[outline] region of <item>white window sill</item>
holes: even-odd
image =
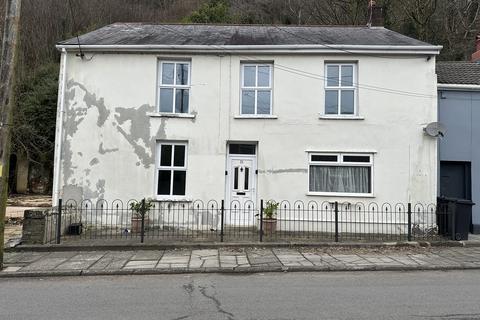
[[[193,202],[193,200],[189,198],[183,197],[157,197],[152,201],[159,202]]]
[[[339,115],[327,115],[321,114],[319,117],[319,119],[326,120],[364,120],[364,117],[360,116],[352,115],[353,116]]]
[[[279,118],[275,115],[236,115],[235,114],[234,119],[276,119]]]
[[[176,118],[189,118],[191,119],[196,117],[196,115],[187,113],[170,113],[152,112],[147,112],[147,116],[154,117]]]
[[[333,193],[327,192],[307,192],[306,196],[315,196],[334,197],[346,197],[365,198],[374,198],[376,197],[372,194],[368,194],[348,193],[343,193],[331,192]]]

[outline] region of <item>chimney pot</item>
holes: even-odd
[[[368,25],[369,27],[374,26],[383,26],[384,24],[384,16],[383,7],[377,5],[375,0],[369,0],[368,11]]]
[[[480,34],[476,36],[476,52],[473,53],[471,57],[471,61],[480,63]]]

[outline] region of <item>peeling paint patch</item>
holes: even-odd
[[[96,94],[89,92],[87,88],[83,85],[79,83],[69,79],[67,86],[68,90],[70,91],[76,87],[80,88],[85,93],[83,100],[88,108],[94,107],[98,110],[99,116],[97,120],[97,126],[102,127],[105,123],[110,113],[110,112],[106,107],[104,102],[104,98],[98,98],[97,100]]]
[[[166,119],[162,118],[161,121],[156,137],[158,138],[156,139],[166,139],[166,132],[165,128],[166,124]]]
[[[63,184],[64,186],[68,185],[68,181],[70,178],[74,173],[74,168],[72,163],[72,159],[73,153],[71,149],[71,144],[69,139],[65,139],[64,146],[62,152],[63,153],[62,158],[62,162],[61,166],[63,169]]]
[[[120,148],[115,148],[107,149],[103,147],[103,143],[104,142],[100,143],[99,148],[99,152],[100,154],[104,154],[118,151],[119,149]]]
[[[98,158],[94,158],[90,161],[89,165],[92,166],[93,166],[99,163],[99,159]]]
[[[105,192],[105,181],[104,179],[100,179],[96,184],[97,191],[103,198],[103,196]]]
[[[148,168],[154,164],[154,152],[152,151],[154,148],[156,137],[151,137],[150,130],[151,125],[150,122],[150,117],[147,116],[147,112],[154,110],[154,107],[146,104],[137,109],[129,108],[115,108],[116,113],[115,117],[118,124],[117,129],[124,137],[133,148],[135,153],[145,168]],[[130,131],[121,126],[130,121]]]
[[[70,184],[68,185],[63,186],[63,192],[62,196],[65,203],[67,203],[71,201],[77,202],[79,205],[83,198],[83,188],[79,186],[72,184]]]
[[[263,173],[269,174],[273,174],[292,173],[308,173],[308,169],[298,168],[297,169],[293,168],[291,169],[284,169],[266,170],[259,170],[258,169],[259,173],[265,174]]]
[[[86,180],[84,184],[84,194],[86,199],[103,199],[105,194],[105,181],[104,179],[100,179],[96,182],[95,186],[95,190],[91,189],[91,182],[90,180]]]
[[[150,168],[155,162],[155,146],[157,139],[166,139],[166,118],[156,123],[155,129],[151,127],[150,118],[147,113],[155,110],[154,106],[149,105],[116,107],[105,105],[105,99],[92,92],[89,92],[85,86],[72,79],[67,83],[65,118],[64,145],[62,152],[62,174],[63,186],[71,186],[70,190],[78,185],[82,190],[81,195],[86,199],[100,199],[105,196],[106,175],[101,171],[100,164],[108,163],[104,160],[111,156],[115,157],[116,153],[130,145],[133,149],[133,154],[136,158],[131,158],[137,167]],[[82,145],[84,149],[79,149],[77,144],[89,139],[90,130],[96,130],[95,136],[91,138],[96,143],[92,145]],[[118,137],[113,144],[105,141],[104,136],[109,138],[113,130]],[[71,196],[78,198],[77,194]],[[78,193],[78,189],[73,189]]]
[[[65,130],[65,139],[62,157],[63,178],[64,185],[68,185],[71,177],[73,176],[75,168],[72,163],[73,151],[71,147],[72,139],[77,131],[79,126],[87,116],[88,110],[94,108],[98,111],[97,126],[101,127],[104,125],[110,114],[110,112],[105,105],[103,98],[97,99],[96,95],[89,92],[85,86],[70,79],[67,84],[67,90],[65,94],[66,103]],[[84,154],[77,153],[81,156]],[[80,97],[84,98],[80,101]]]

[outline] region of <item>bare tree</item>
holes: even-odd
[[[476,35],[480,33],[480,0],[456,0],[448,2],[442,4],[441,11],[445,13],[442,23],[444,31],[444,39],[443,43],[445,48],[445,55],[453,59],[457,59],[458,58],[466,60],[470,57],[470,53],[474,48],[474,40]]]
[[[438,0],[399,0],[398,2],[406,16],[415,27],[418,36],[421,40],[428,41],[430,35],[433,30],[431,26],[432,19],[437,11],[438,7]]]
[[[334,25],[366,25],[367,7],[367,1],[361,0],[335,0],[329,1],[321,0],[321,1],[312,1],[312,15],[314,16],[316,23]]]

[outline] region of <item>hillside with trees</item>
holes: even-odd
[[[164,22],[262,24],[281,24],[300,25],[304,24],[351,25],[365,25],[368,19],[367,0],[40,0],[22,0],[21,30],[16,73],[15,117],[12,135],[13,153],[27,158],[34,168],[32,175],[49,177],[53,168],[53,154],[59,54],[55,48],[57,42],[95,29],[114,22],[141,22],[160,23]],[[474,49],[474,37],[480,33],[480,0],[377,0],[377,4],[383,6],[385,27],[427,42],[445,46],[438,60],[468,60]],[[5,5],[3,1],[0,5],[0,13],[3,19]]]

